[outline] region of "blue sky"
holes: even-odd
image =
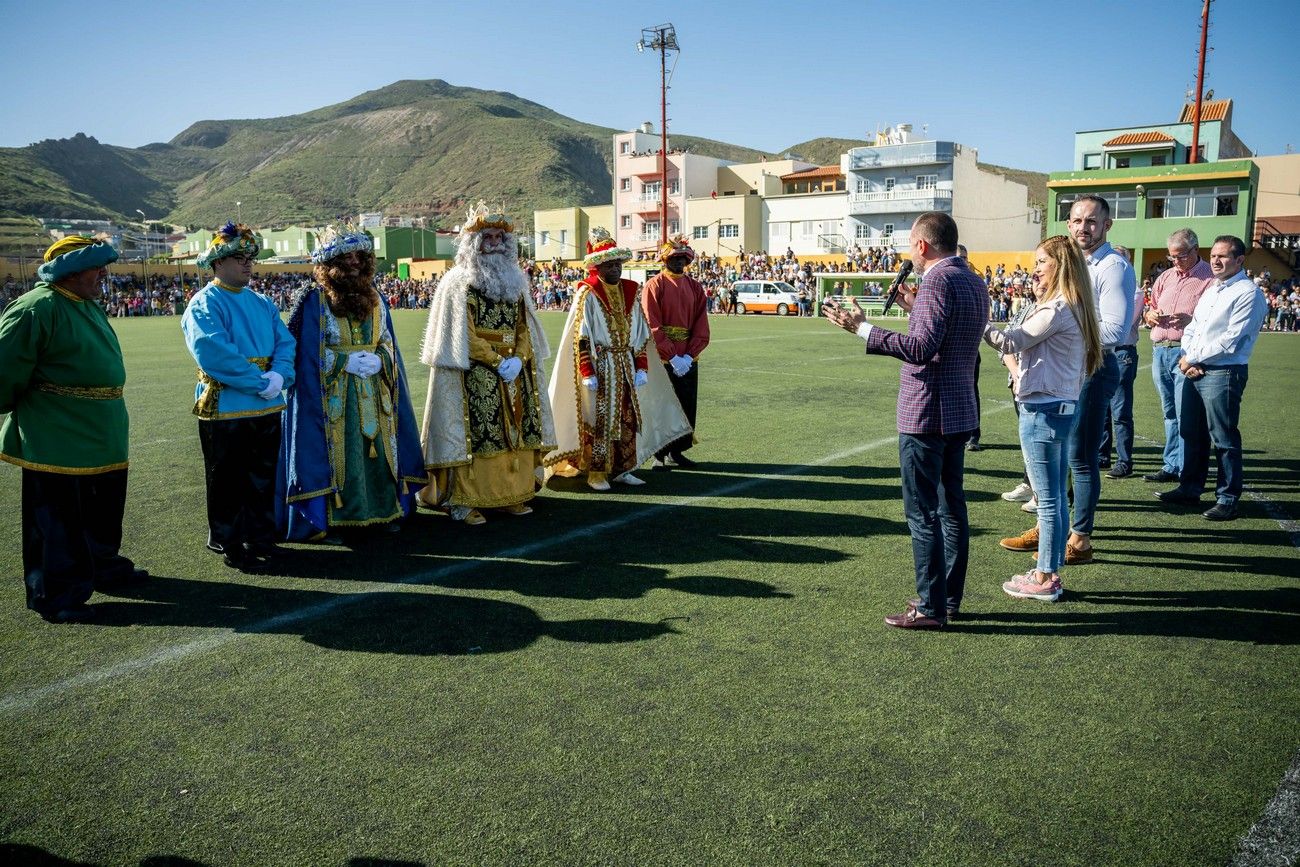
[[[1194,80],[1201,4],[1198,0],[1072,4],[987,0],[949,3],[869,2],[662,2],[652,4],[500,1],[494,4],[426,2],[141,2],[122,0],[80,6],[0,0],[6,43],[1,54],[0,147],[86,132],[107,143],[131,146],[167,140],[200,119],[270,117],[317,109],[403,78],[440,78],[459,85],[509,91],[585,122],[626,129],[658,116],[658,63],[633,48],[642,28],[671,21],[683,46],[670,94],[670,129],[772,151],[818,136],[861,137],[880,126],[901,122],[978,148],[983,161],[1046,172],[1070,167],[1073,131],[1172,121]],[[1260,154],[1284,153],[1288,143],[1300,150],[1300,67],[1288,42],[1295,0],[1215,0],[1206,87],[1234,100],[1234,130]],[[920,18],[920,9],[940,11],[935,20]]]

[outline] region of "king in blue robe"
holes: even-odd
[[[322,540],[332,528],[392,525],[414,509],[414,492],[427,483],[419,434],[411,404],[404,366],[386,302],[371,286],[374,264],[370,236],[357,231],[327,233],[313,256],[317,284],[297,297],[290,314],[289,329],[297,340],[295,384],[288,395],[278,473],[277,521],[282,537],[290,541]]]

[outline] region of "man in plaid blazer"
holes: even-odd
[[[923,277],[917,293],[900,292],[899,304],[910,313],[906,335],[870,325],[855,301],[851,307],[827,306],[832,322],[866,340],[866,353],[894,356],[902,360],[897,416],[904,511],[912,535],[917,595],[901,613],[885,617],[886,624],[901,628],[941,629],[958,611],[963,593],[968,561],[969,526],[963,486],[964,444],[979,424],[972,374],[989,314],[987,288],[957,254],[958,234],[955,220],[941,212],[927,212],[916,219],[911,231],[910,258]]]

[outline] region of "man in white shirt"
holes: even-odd
[[[1238,428],[1241,400],[1247,381],[1248,361],[1267,313],[1267,303],[1261,290],[1244,272],[1245,246],[1243,240],[1227,234],[1216,238],[1210,254],[1210,267],[1215,279],[1203,293],[1183,334],[1182,344],[1179,427],[1183,443],[1184,459],[1178,487],[1155,495],[1165,503],[1195,506],[1206,486],[1211,443],[1217,454],[1216,504],[1202,515],[1213,521],[1233,520],[1237,515],[1237,502],[1243,489],[1241,436]]]

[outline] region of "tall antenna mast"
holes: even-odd
[[[1212,0],[1204,0],[1202,14],[1201,37],[1198,64],[1195,99],[1192,121],[1193,126],[1191,150],[1188,159],[1189,164],[1197,163],[1199,150],[1199,136],[1202,113],[1202,107],[1204,95],[1204,76],[1207,48],[1210,4]]]
[[[666,98],[668,86],[666,57],[669,51],[681,53],[674,27],[670,22],[652,27],[642,29],[642,37],[637,49],[646,48],[660,52],[661,68],[661,127],[660,170],[660,240],[667,238],[668,224],[668,197],[667,170],[668,166]]]

